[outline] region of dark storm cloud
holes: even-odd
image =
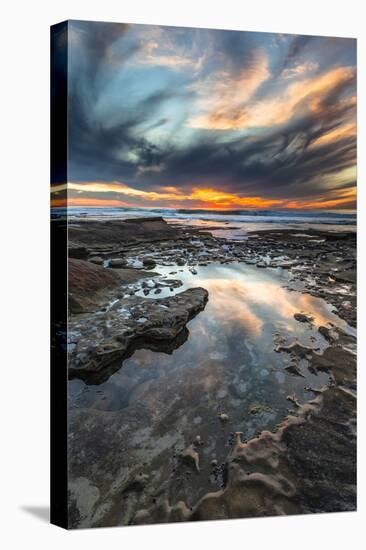
[[[141,28],[133,26],[119,24],[72,22],[72,29],[77,38],[71,46],[69,102],[69,175],[73,181],[120,181],[140,189],[151,190],[165,185],[185,189],[195,185],[222,186],[231,192],[263,195],[282,198],[307,196],[322,192],[324,176],[335,174],[355,164],[356,144],[354,135],[345,135],[336,140],[314,145],[321,136],[338,129],[354,116],[355,104],[347,100],[355,89],[354,72],[336,82],[318,98],[317,108],[313,111],[298,104],[295,114],[283,122],[253,129],[250,133],[189,128],[186,122],[173,125],[194,102],[196,96],[189,85],[209,74],[223,74],[223,79],[235,79],[238,72],[253,68],[259,50],[267,55],[269,64],[277,68],[265,82],[265,91],[273,94],[276,89],[280,98],[287,81],[279,77],[284,70],[301,62],[310,51],[314,59],[314,44],[319,44],[319,38],[300,36],[286,37],[283,46],[274,53],[272,45],[273,35],[224,31],[176,31],[178,56],[169,61],[164,42],[161,53],[156,45],[160,41],[155,28],[146,26],[146,41],[141,40]],[[113,73],[124,75],[128,71],[137,86],[126,91],[124,80],[113,81]],[[111,116],[104,104],[109,96],[115,108]],[[197,43],[201,49],[204,60],[202,67],[197,62]],[[111,65],[111,51],[116,53],[118,66]],[[323,64],[328,52],[316,51]],[[253,106],[250,100],[241,110],[252,110]],[[169,29],[170,43],[174,40],[174,29]],[[352,50],[355,44],[346,42],[347,49]]]
[[[76,178],[81,180],[126,179],[132,178],[136,171],[136,162],[119,159],[122,152],[139,158],[138,164],[144,166],[156,165],[162,162],[168,151],[163,151],[155,144],[150,142],[142,136],[136,134],[136,128],[152,115],[161,102],[171,97],[172,93],[168,90],[163,90],[149,96],[140,102],[137,112],[127,113],[124,120],[118,124],[108,127],[99,124],[86,112],[84,103],[77,93],[73,94],[69,101],[70,124],[69,129],[69,138],[72,143],[72,152],[71,167]],[[161,119],[151,126],[159,127],[165,123],[166,119]]]
[[[182,185],[203,182],[206,177],[216,183],[225,182],[230,190],[237,192],[245,191],[251,193],[266,192],[268,196],[295,197],[321,191],[321,177],[327,174],[334,174],[353,165],[356,160],[356,136],[349,136],[316,148],[311,147],[312,143],[321,136],[340,127],[345,117],[354,109],[353,105],[337,103],[338,98],[353,82],[354,76],[346,82],[329,91],[320,104],[320,112],[295,118],[289,123],[273,130],[267,131],[256,137],[233,139],[224,145],[220,143],[221,133],[207,139],[203,132],[195,143],[183,150],[170,151],[164,160],[166,168],[164,174],[151,175],[151,181],[168,183],[170,180]],[[319,184],[314,181],[318,177]],[[306,189],[309,181],[310,188]]]
[[[291,38],[289,44],[287,52],[282,65],[282,70],[283,70],[294,64],[298,60],[300,56],[309,44],[314,41],[314,38],[310,36],[306,36],[298,35],[300,36],[295,36]]]
[[[119,23],[89,22],[83,21],[70,21],[69,26],[71,32],[75,32],[83,44],[84,50],[88,57],[88,61],[95,71],[104,62],[109,47],[120,38],[124,36],[128,30],[129,24]]]

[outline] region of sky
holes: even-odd
[[[354,209],[356,205],[356,43],[354,39],[127,24],[69,21],[56,39],[56,55],[61,59],[67,47],[68,111],[68,157],[67,176],[55,166],[52,173],[52,205],[68,206],[112,206],[162,208],[253,209],[274,209],[289,208]],[[67,70],[56,63],[56,71]]]

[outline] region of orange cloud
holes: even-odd
[[[252,98],[259,87],[271,76],[268,67],[268,60],[263,51],[259,50],[255,52],[252,65],[235,74],[222,70],[210,75],[205,79],[199,81],[189,88],[198,94],[198,108],[203,111],[202,115],[194,116],[189,119],[187,125],[193,128],[222,129],[227,129],[228,119],[231,123],[239,117],[244,104]]]
[[[355,75],[355,69],[351,67],[338,67],[318,76],[290,83],[281,94],[274,98],[265,99],[251,102],[247,102],[243,105],[237,105],[236,109],[226,105],[215,106],[211,112],[199,115],[189,121],[188,126],[213,130],[234,130],[257,127],[266,127],[285,123],[294,116],[296,112],[309,110],[315,112],[321,108],[321,102],[331,90],[344,83],[351,82]],[[225,84],[230,87],[231,81]]]
[[[80,198],[74,196],[67,199],[69,205],[99,205],[103,206],[102,200],[106,206],[133,206],[129,203],[112,199],[90,198],[82,197],[82,193],[94,193],[99,194],[105,192],[112,192],[124,196],[128,198],[132,197],[143,200],[148,204],[169,201],[170,205],[175,204],[179,209],[179,203],[187,201],[193,203],[195,208],[218,208],[227,209],[240,207],[249,208],[264,208],[271,207],[276,205],[280,206],[283,201],[276,199],[266,199],[259,196],[254,196],[245,197],[211,188],[193,188],[190,193],[182,193],[174,187],[163,187],[161,192],[139,190],[128,186],[122,183],[103,183],[97,182],[75,183],[71,182],[67,184],[53,186],[51,193],[56,194],[64,190],[75,191],[81,195]],[[62,206],[66,205],[66,199],[53,198],[53,205]]]
[[[73,206],[102,207],[127,207],[131,205],[119,200],[111,199],[82,198],[68,197],[70,198],[54,199],[51,200],[51,207],[68,207]]]
[[[280,208],[327,208],[352,207],[356,199],[356,187],[341,191],[337,189],[329,190],[322,196],[308,199],[300,198],[295,200],[275,199],[269,199],[259,196],[242,196],[212,188],[194,188],[188,193],[182,193],[174,187],[163,187],[161,192],[149,191],[143,191],[130,187],[125,184],[93,182],[87,183],[71,183],[53,186],[51,192],[51,205],[64,207],[69,206],[141,207],[164,206],[174,208],[182,208],[182,206],[189,208],[220,209],[262,209],[275,207]],[[129,202],[117,199],[103,199],[100,195],[104,192],[113,192],[126,198]],[[67,190],[76,191],[79,196],[70,196],[66,198],[58,198],[57,193]],[[95,198],[91,196],[85,197],[83,193],[96,194]],[[138,200],[134,203],[130,202],[131,197]]]
[[[282,73],[282,77],[286,79],[288,78],[292,78],[304,75],[305,74],[316,71],[319,67],[318,63],[308,62],[303,63],[305,64],[299,64],[291,68],[289,68],[285,69]]]
[[[163,192],[145,191],[133,188],[123,183],[119,183],[113,182],[109,183],[93,182],[78,183],[68,182],[70,183],[53,186],[52,192],[58,192],[66,189],[81,192],[101,193],[106,192],[112,192],[127,196],[128,197],[137,197],[153,201],[169,199],[168,200],[185,198],[187,197],[177,192],[173,193],[169,187],[167,188],[168,192]]]
[[[356,187],[354,187],[341,191],[336,189],[329,191],[327,196],[305,200],[295,200],[287,202],[285,206],[287,208],[315,209],[320,208],[341,208],[339,207],[348,208],[354,208],[356,203],[357,195]]]
[[[311,145],[313,147],[321,145],[328,144],[332,142],[335,142],[340,139],[351,137],[356,135],[356,124],[350,123],[339,127],[321,136],[314,141]]]

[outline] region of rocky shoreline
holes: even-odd
[[[319,331],[327,346],[323,352],[300,345],[288,346],[280,343],[275,350],[290,358],[290,375],[299,376],[298,364],[305,358],[310,372],[326,372],[330,377],[330,384],[316,391],[316,397],[302,404],[290,395],[294,410],[275,431],[264,431],[244,443],[240,433],[233,433],[229,451],[225,460],[220,464],[213,462],[210,475],[220,480],[221,488],[215,492],[208,492],[193,502],[186,502],[185,491],[176,485],[188,483],[182,468],[193,476],[201,476],[200,459],[206,443],[200,434],[187,444],[178,437],[164,442],[166,454],[173,447],[179,449],[171,459],[175,465],[162,484],[160,493],[152,481],[156,459],[150,457],[151,465],[143,472],[136,472],[132,466],[120,469],[115,462],[116,447],[128,456],[129,449],[125,442],[134,438],[134,426],[145,425],[147,432],[154,429],[154,421],[135,411],[127,426],[121,427],[119,412],[101,413],[85,409],[70,411],[70,526],[90,526],[258,516],[325,511],[355,510],[356,504],[355,459],[356,370],[355,337],[335,327],[320,326]],[[350,327],[356,327],[356,242],[354,234],[290,230],[256,231],[241,241],[219,238],[205,230],[169,225],[161,218],[146,218],[137,220],[92,222],[85,220],[69,225],[69,376],[94,384],[105,382],[138,348],[172,353],[188,339],[187,323],[202,311],[210,298],[206,289],[195,287],[180,292],[180,269],[187,269],[194,276],[200,266],[243,263],[261,269],[282,269],[289,273],[287,288],[324,299]],[[294,316],[297,323],[312,324],[310,312],[298,311]],[[230,426],[230,417],[221,411],[218,420],[226,431]],[[92,463],[103,463],[102,474],[93,472]],[[154,270],[159,266],[169,269],[169,276],[163,276]],[[159,297],[165,291],[171,292],[171,296]]]

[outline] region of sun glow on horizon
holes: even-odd
[[[179,208],[212,210],[259,209],[277,208],[282,209],[310,209],[333,208],[353,208],[349,205],[356,200],[356,187],[339,191],[336,189],[325,191],[323,196],[293,199],[284,199],[266,198],[262,196],[242,196],[211,187],[193,187],[189,192],[180,190],[172,186],[160,187],[158,191],[145,191],[131,187],[123,183],[113,182],[70,182],[66,184],[54,185],[51,191],[51,206],[55,207],[78,206],[98,207],[167,208],[179,209]],[[107,198],[105,194],[115,194],[116,198]],[[68,196],[57,196],[62,192],[67,192]]]

